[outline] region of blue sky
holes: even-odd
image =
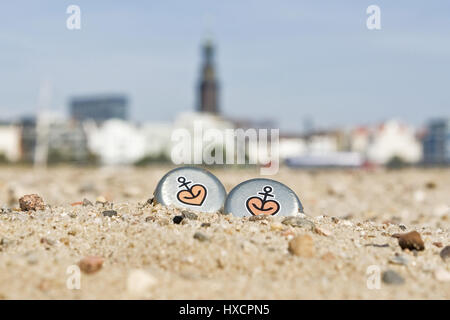
[[[125,93],[130,97],[131,119],[142,121],[171,120],[179,111],[194,110],[200,60],[200,45],[209,28],[217,44],[217,64],[221,87],[221,106],[224,114],[236,118],[274,119],[283,130],[301,131],[304,116],[312,117],[316,126],[325,127],[373,123],[392,117],[419,125],[433,117],[450,116],[450,1],[444,1],[236,1],[75,1],[25,1],[17,0],[0,3],[0,118],[12,118],[35,112],[40,83],[48,79],[52,85],[52,110],[66,114],[68,98],[75,95],[105,93]],[[81,30],[71,31],[66,28],[66,9],[71,3],[81,7]],[[381,30],[371,31],[366,28],[366,9],[371,3],[381,7]]]

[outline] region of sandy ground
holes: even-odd
[[[47,171],[19,168],[1,167],[0,172],[0,271],[0,299],[120,299],[139,298],[162,299],[450,299],[450,282],[445,280],[450,270],[449,258],[446,263],[438,254],[443,249],[432,243],[439,242],[445,247],[450,244],[450,169],[388,171],[305,171],[282,168],[274,178],[288,185],[299,195],[308,217],[322,233],[303,227],[285,226],[278,217],[255,221],[216,214],[198,214],[198,220],[184,219],[181,224],[174,224],[171,219],[180,212],[172,208],[146,204],[158,181],[169,167],[154,167],[143,169],[88,169],[54,168]],[[218,169],[213,171],[229,190],[243,180],[259,176],[256,169]],[[84,257],[91,255],[104,258],[103,266],[97,273],[80,273],[80,289],[69,289],[66,283],[77,284],[74,266]],[[407,232],[417,229],[425,243],[425,250],[418,252],[402,251],[392,234]],[[288,251],[288,242],[296,235],[308,235],[313,239],[312,257],[295,256]],[[40,194],[47,205],[47,210],[28,213],[19,211],[18,197],[31,193]],[[387,270],[395,271],[405,281],[400,284],[386,283],[377,276]],[[94,206],[70,205],[84,198],[91,200]],[[389,262],[397,254],[404,258],[406,265]],[[111,208],[117,211],[117,216],[105,217],[101,212]],[[208,237],[205,242],[193,237],[197,231]],[[108,204],[94,203],[100,195],[109,200]]]

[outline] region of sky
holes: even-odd
[[[80,0],[28,1],[16,0],[0,2],[0,119],[10,119],[36,113],[40,86],[49,82],[51,90],[50,110],[67,116],[69,97],[81,95],[123,93],[129,97],[131,119],[137,121],[172,121],[179,112],[194,110],[201,58],[200,51],[202,42],[208,34],[212,35],[217,49],[216,62],[221,91],[220,98],[221,112],[228,117],[255,120],[271,120],[284,131],[301,131],[305,118],[312,119],[315,126],[320,128],[374,124],[392,117],[416,125],[423,125],[431,118],[450,116],[450,1],[363,1],[298,1],[240,0],[220,1],[124,1]],[[66,28],[67,7],[74,4],[81,8],[81,30],[70,30]],[[381,8],[381,30],[369,30],[366,25],[368,6],[374,4]]]

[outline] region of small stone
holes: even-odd
[[[275,222],[270,225],[270,229],[273,231],[280,231],[284,229],[285,228],[282,223],[276,222]]]
[[[379,244],[372,243],[364,245],[367,246],[365,247],[370,246],[378,248],[385,248],[389,247],[389,244],[385,243],[387,244]]]
[[[137,269],[131,271],[128,276],[127,281],[127,290],[128,294],[134,297],[141,297],[148,293],[149,290],[157,284],[157,279],[147,272],[141,269]]]
[[[308,235],[299,235],[292,239],[289,243],[288,249],[291,254],[302,257],[313,257],[315,253],[315,249],[313,239]]]
[[[299,227],[308,229],[312,231],[315,229],[315,224],[312,222],[306,219],[298,217],[293,216],[285,218],[282,222],[283,224],[295,227]]]
[[[102,267],[104,260],[103,258],[95,256],[87,256],[80,260],[78,264],[80,270],[87,274],[91,274],[96,272],[100,270]]]
[[[70,212],[69,211],[68,216],[72,218],[76,218],[76,216],[77,216],[75,212]]]
[[[6,238],[1,238],[0,241],[0,246],[5,248],[9,246],[11,244],[11,240],[10,240]]]
[[[399,228],[403,231],[405,231],[407,228],[405,225],[401,224],[400,223]]]
[[[197,214],[194,213],[186,210],[185,210],[181,212],[183,213],[182,214],[183,218],[186,218],[192,220],[197,220],[198,218]]]
[[[404,256],[396,254],[395,256],[389,259],[389,262],[393,264],[399,265],[403,265],[406,266],[408,263],[408,261]]]
[[[82,202],[82,204],[84,207],[89,206],[93,206],[92,202],[85,198],[84,198]]]
[[[211,223],[202,223],[201,226],[202,227],[206,228],[211,226]]]
[[[20,209],[23,211],[29,211],[44,210],[45,206],[43,200],[39,195],[35,194],[29,194],[31,195],[26,195],[20,198],[19,201]]]
[[[442,248],[443,246],[442,242],[433,242],[432,244],[439,248]]]
[[[259,221],[268,219],[268,216],[266,215],[257,215],[249,217],[248,221],[249,220],[250,221]]]
[[[434,270],[434,275],[437,280],[443,282],[450,282],[450,272],[441,267],[439,267]]]
[[[51,246],[53,246],[55,242],[53,240],[46,238],[41,238],[40,241],[40,243],[45,244]]]
[[[149,198],[146,202],[147,205],[151,205],[155,204],[155,202],[154,197],[150,197],[152,198]]]
[[[96,199],[96,203],[104,204],[108,202],[106,198],[102,196],[98,196]]]
[[[404,283],[405,281],[403,277],[401,276],[396,272],[392,270],[386,270],[388,271],[384,271],[382,275],[382,281],[387,284],[398,285],[400,285]]]
[[[445,261],[450,258],[450,246],[446,246],[445,248],[441,250],[440,255],[441,258]]]
[[[398,238],[398,241],[400,246],[404,251],[405,249],[421,251],[425,249],[423,240],[422,239],[420,235],[417,231],[410,231],[412,232],[401,234],[394,234],[393,237]]]
[[[436,183],[432,181],[430,181],[425,184],[425,185],[427,189],[435,189],[436,187]]]
[[[315,233],[323,236],[329,236],[333,233],[329,230],[324,228],[321,228],[315,227],[314,230]]]
[[[183,216],[176,216],[173,218],[173,222],[176,224],[180,224],[183,220]]]
[[[209,237],[204,234],[200,232],[196,232],[193,237],[193,238],[202,242],[208,241],[209,239]]]
[[[71,241],[67,238],[63,237],[64,238],[60,238],[59,241],[64,244],[64,245],[69,246],[70,242]]]
[[[116,216],[117,214],[118,213],[114,210],[107,210],[102,212],[103,216],[112,217],[112,216]]]

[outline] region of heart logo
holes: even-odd
[[[207,195],[207,191],[206,187],[200,184],[195,184],[190,187],[188,185],[193,182],[186,182],[186,177],[178,177],[178,182],[181,183],[179,187],[185,187],[187,190],[182,190],[177,193],[177,198],[181,203],[189,205],[200,206],[204,203]]]
[[[263,202],[261,198],[257,197],[252,197],[247,200],[246,205],[249,212],[254,215],[272,215],[276,214],[279,210],[280,207],[277,201],[269,200],[265,202]]]
[[[254,196],[247,199],[246,204],[247,210],[253,215],[274,215],[280,210],[280,205],[277,201],[273,200],[267,200],[268,197],[273,197],[275,196],[269,193],[274,189],[270,186],[265,186],[263,189],[264,192],[257,193],[264,196],[262,200],[260,197]]]

